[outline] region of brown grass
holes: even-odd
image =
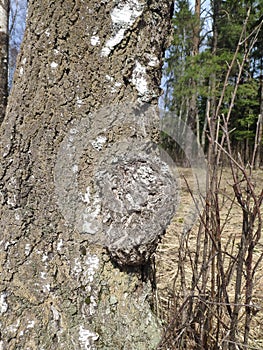
[[[191,337],[186,337],[188,345],[176,343],[175,339],[180,334],[178,318],[182,318],[182,325],[187,302],[191,298],[198,297],[198,288],[192,288],[193,268],[197,243],[198,230],[200,226],[199,218],[190,231],[182,240],[183,224],[193,200],[183,177],[185,177],[191,189],[194,181],[191,175],[191,169],[179,168],[179,172],[181,176],[181,203],[176,214],[156,252],[157,282],[157,312],[164,322],[167,331],[166,334],[169,339],[169,347],[164,340],[162,349],[199,349]],[[229,168],[223,168],[220,186],[220,211],[222,232],[221,236],[222,248],[224,252],[224,267],[226,271],[229,266],[233,266],[233,258],[237,251],[239,239],[242,231],[242,211],[234,197],[233,182]],[[252,303],[255,306],[251,309],[253,314],[250,332],[249,348],[263,349],[263,262],[261,261],[258,266],[255,274]],[[223,349],[228,349],[223,337],[227,338],[230,321],[225,305],[211,305],[211,309],[222,318],[221,344],[216,344]],[[235,287],[235,271],[234,266],[228,276],[232,276],[227,286],[230,304],[233,303]],[[256,184],[256,192],[262,191],[263,171],[253,171],[253,178]],[[255,248],[254,263],[263,253],[263,237]],[[201,272],[202,262],[201,256],[203,253],[205,234],[203,228],[200,232],[201,238],[201,246],[198,271]],[[242,342],[245,308],[244,306],[240,313],[240,342]],[[211,299],[210,280],[212,275],[210,270],[206,288],[208,304]],[[243,281],[243,291],[245,287],[245,275]],[[200,331],[197,324],[196,334]],[[200,278],[198,286],[202,283]],[[240,302],[244,301],[243,295]],[[214,334],[210,334],[212,340]],[[212,325],[211,329],[216,332]],[[197,299],[194,304],[197,305]]]

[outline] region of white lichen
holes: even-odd
[[[72,128],[69,130],[69,134],[74,135],[78,134],[78,130],[76,128]]]
[[[93,281],[94,280],[94,276],[99,267],[99,258],[95,255],[87,255],[85,262],[85,269],[84,274],[85,282],[91,284]]]
[[[100,207],[99,210],[88,214],[83,213],[83,219],[82,232],[93,235],[97,233],[96,220],[98,215],[100,211]]]
[[[96,140],[91,141],[91,143],[93,147],[94,148],[99,151],[101,151],[103,147],[104,144],[106,143],[107,139],[104,135],[99,135],[96,139]]]
[[[77,96],[76,101],[77,106],[79,107],[83,104],[83,100],[81,99]]]
[[[115,36],[109,39],[106,43],[105,47],[102,49],[101,54],[101,55],[105,57],[109,56],[109,55],[113,48],[121,42],[124,37],[124,36],[126,29],[123,28],[119,30]]]
[[[86,189],[86,193],[84,194],[83,201],[87,203],[88,205],[90,202],[90,189],[88,186]]]
[[[136,60],[134,70],[133,68],[132,78],[131,80],[133,84],[136,88],[140,97],[148,93],[148,86],[146,78],[147,74],[146,73],[146,67],[145,67],[140,64],[141,63],[137,61]]]
[[[143,11],[144,5],[137,0],[133,0],[126,3],[120,2],[113,10],[111,13],[111,18],[113,26],[113,36],[109,39],[107,41],[100,54],[105,57],[108,56],[115,46],[119,44],[123,39],[126,32],[134,23],[139,16],[140,16]]]
[[[98,334],[86,329],[81,325],[79,331],[79,342],[81,346],[81,349],[86,350],[92,350],[94,349],[94,345],[93,347],[95,341],[98,340],[99,336]]]
[[[27,329],[29,329],[34,328],[35,324],[35,321],[33,320],[29,321],[28,320]]]
[[[115,79],[111,76],[108,75],[108,74],[105,76],[106,80],[107,80],[111,82]]]
[[[25,246],[25,254],[27,257],[30,253],[31,249],[31,246],[28,242]]]
[[[46,272],[42,271],[44,272],[40,272],[40,276],[42,279],[46,279]]]
[[[16,333],[20,324],[20,320],[18,319],[16,322],[8,326],[8,331],[12,333]]]
[[[98,217],[100,213],[101,209],[101,205],[100,198],[94,197],[93,199],[92,210],[90,210],[90,207],[87,207],[85,211],[82,215],[82,228],[81,226],[82,232],[83,232],[94,235],[98,232],[99,226]]]
[[[47,285],[43,285],[43,292],[45,293],[49,293],[51,288],[50,284],[45,284]]]
[[[4,292],[3,291],[0,295],[0,314],[5,314],[3,313],[7,312],[9,305],[8,307],[7,298],[7,294]]]
[[[93,295],[92,293],[94,277],[99,267],[99,262],[100,262],[99,258],[95,255],[89,254],[87,254],[84,261],[79,258],[75,258],[74,261],[72,271],[76,278],[81,281],[82,284],[86,286],[86,293],[90,293],[89,314],[91,315],[95,314],[97,307],[97,299],[96,295]]]
[[[146,54],[146,58],[148,59],[148,66],[153,67],[158,67],[160,63],[159,58],[152,54]]]
[[[78,165],[76,164],[75,163],[72,167],[72,169],[73,173],[77,173],[78,171]]]
[[[94,35],[90,37],[92,38],[91,39],[90,42],[91,40],[91,45],[94,46],[98,45],[99,43],[100,45],[100,38],[98,36]]]
[[[60,314],[58,310],[52,305],[51,306],[51,310],[53,315],[53,319],[56,321],[58,321],[60,318]]]
[[[114,93],[119,90],[119,89],[122,85],[123,84],[119,82],[115,82],[114,86],[111,88],[111,93]]]
[[[114,25],[118,24],[118,25],[123,23],[128,24],[128,25],[133,24],[136,19],[136,18],[140,16],[143,10],[143,5],[137,0],[132,0],[127,3],[128,2],[119,2],[117,7],[114,8],[111,14],[111,18]]]
[[[12,176],[9,182],[9,185],[11,185],[15,186],[17,184],[17,180],[16,177]]]
[[[10,242],[8,240],[5,244],[4,250],[8,250],[7,249],[10,245],[14,245],[18,242],[15,240],[14,240]]]
[[[54,62],[53,61],[50,65],[52,69],[56,69],[58,67],[58,63]]]
[[[7,22],[8,24],[7,17],[7,11],[5,7],[3,6],[5,5],[0,4],[0,32],[5,33],[7,33]]]
[[[97,218],[100,213],[101,207],[100,198],[97,196],[92,197],[90,192],[90,188],[88,186],[85,193],[82,196],[82,201],[87,204],[85,210],[82,214],[82,228],[81,226],[82,232],[83,232],[91,234],[95,234],[97,232],[98,228]]]
[[[78,275],[82,272],[82,268],[80,259],[79,258],[75,258],[74,261],[73,269],[71,270],[75,273],[74,274]]]
[[[50,35],[50,30],[48,29],[46,29],[45,33],[48,38]]]
[[[50,291],[51,287],[49,283],[45,284],[42,286],[42,289],[44,293],[48,293]],[[40,272],[40,278],[44,280],[48,279],[47,278],[46,272],[45,271],[41,271],[43,272]]]
[[[42,257],[42,262],[46,262],[48,259],[48,255],[44,253]]]
[[[95,274],[99,267],[99,258],[95,255],[88,254],[85,260],[85,264],[83,272],[84,272],[83,279],[84,284],[87,286],[87,292],[90,293],[90,298],[89,311],[90,315],[94,315],[96,313],[97,305],[97,298],[96,296],[92,294],[92,282],[93,284]]]
[[[8,205],[12,206],[10,207],[15,207],[16,205],[16,194],[12,194],[12,198],[10,197],[9,196],[7,201]]]
[[[91,285],[94,279],[94,276],[96,272],[99,267],[99,258],[95,255],[87,254],[84,261],[83,261],[79,258],[75,258],[74,261],[72,270],[76,277],[81,278],[82,278],[84,284],[87,285]]]
[[[5,158],[9,153],[9,149],[8,152],[4,152],[3,154],[3,158]],[[9,145],[8,145],[5,147],[9,147]]]
[[[60,251],[61,251],[61,250],[63,246],[63,241],[64,240],[60,239],[57,244],[57,250]]]

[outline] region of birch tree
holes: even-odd
[[[26,31],[18,59],[14,82],[0,136],[1,165],[0,172],[1,281],[0,288],[0,349],[154,349],[158,343],[162,329],[152,310],[154,275],[151,258],[160,236],[173,213],[173,201],[167,194],[175,195],[172,176],[159,156],[158,149],[148,146],[158,140],[155,108],[158,97],[163,53],[167,45],[173,1],[120,0],[116,1],[55,1],[29,0]],[[149,122],[143,122],[144,115],[149,115]]]

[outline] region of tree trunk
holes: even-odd
[[[172,175],[165,169],[157,151],[148,145],[156,139],[154,108],[141,106],[143,101],[156,106],[161,75],[162,58],[170,23],[172,1],[140,1],[136,0],[118,1],[77,1],[63,0],[51,1],[30,0],[28,10],[27,26],[6,114],[1,131],[1,149],[0,187],[1,209],[0,215],[1,231],[0,249],[1,272],[0,299],[1,349],[154,349],[160,338],[161,328],[152,311],[151,258],[159,237],[173,213],[173,202],[164,194],[169,192],[174,196]],[[142,120],[148,114],[151,120]]]
[[[7,103],[8,89],[8,24],[9,4],[9,0],[1,0],[0,3],[0,123],[2,122],[4,117]]]
[[[199,54],[200,38],[200,25],[201,7],[201,1],[199,0],[195,0],[195,21],[193,31],[193,56],[195,56]]]
[[[197,137],[198,143],[200,142],[200,131],[198,111],[197,98],[197,83],[194,77],[190,81],[192,92],[193,90],[192,95],[189,102],[189,124],[193,131],[196,133]],[[196,0],[195,3],[195,19],[193,27],[192,51],[192,57],[197,56],[199,52],[200,38],[200,20],[201,8],[201,4],[200,0]]]
[[[256,133],[254,149],[255,155],[255,160],[254,165],[255,169],[258,169],[260,166],[261,161],[261,157],[263,130],[263,77],[261,73],[260,82],[260,113],[258,117]]]
[[[8,91],[10,91],[12,84],[13,77],[16,66],[16,62],[17,56],[20,50],[20,47],[25,29],[26,20],[27,6],[27,0],[14,0],[10,2],[9,17],[9,31],[8,54]]]

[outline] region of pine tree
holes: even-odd
[[[205,149],[207,141],[206,136],[207,129],[211,135],[215,135],[215,128],[220,114],[227,114],[239,71],[239,65],[245,55],[247,55],[245,64],[242,72],[235,103],[230,120],[230,129],[236,129],[231,133],[234,149],[243,153],[245,162],[251,159],[261,101],[260,93],[263,51],[262,53],[262,29],[259,28],[262,23],[261,13],[262,1],[248,1],[213,0],[210,5],[211,16],[210,20],[211,32],[204,27],[204,17],[199,18],[199,22],[195,22],[198,17],[192,9],[188,1],[177,1],[174,17],[175,34],[173,43],[168,54],[166,72],[167,76],[166,105],[170,110],[174,110],[177,117],[188,122],[196,133]],[[242,42],[238,49],[238,54],[229,75],[226,88],[223,86],[229,66],[234,56],[246,17],[250,8],[250,14]],[[199,23],[199,39],[200,51],[196,50],[197,36],[196,23]],[[223,90],[224,94],[220,109],[216,110]],[[198,1],[195,8],[198,9]]]
[[[186,0],[175,1],[174,26],[174,39],[172,45],[169,50],[167,60],[167,64],[165,72],[167,76],[166,85],[166,107],[175,112],[175,114],[178,118],[183,120],[190,125],[192,129],[199,130],[197,96],[198,86],[197,76],[198,76],[193,63],[198,55],[200,44],[200,33],[202,24],[200,18],[200,1],[196,1],[194,11],[191,9],[190,2]]]

